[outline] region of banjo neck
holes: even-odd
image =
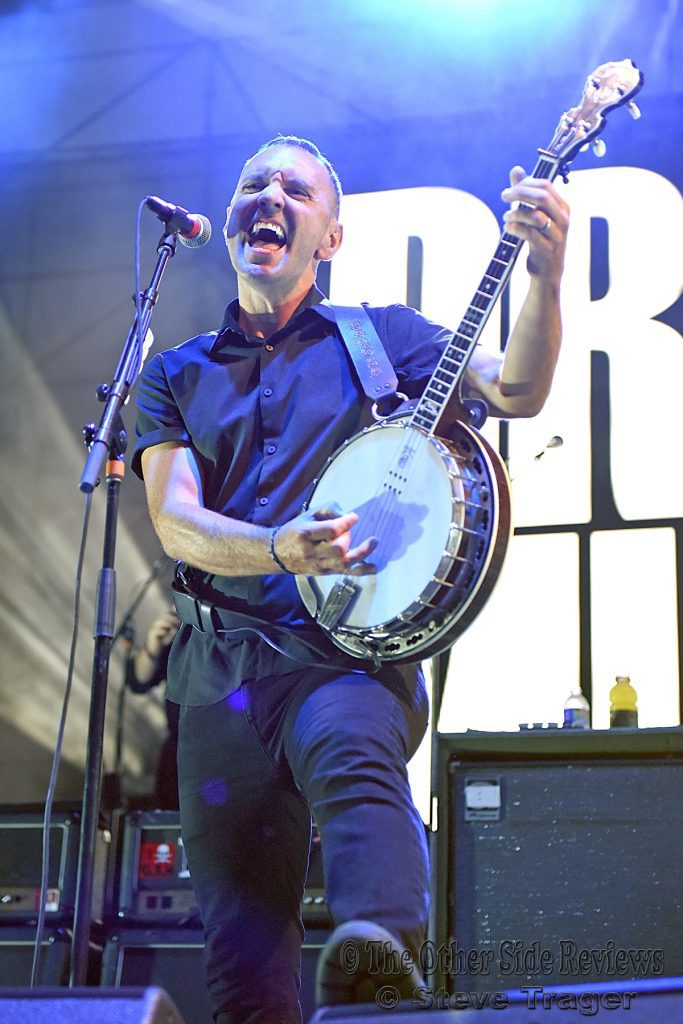
[[[458,327],[446,347],[410,419],[410,423],[433,435],[444,410],[454,395],[459,396],[462,381],[467,365],[492,310],[507,284],[524,240],[503,231],[494,253]],[[560,169],[560,159],[540,149],[541,156],[532,173],[533,177],[552,181]]]
[[[465,369],[495,303],[506,285],[524,240],[503,232],[495,252],[458,328],[447,345],[420,400],[412,413],[411,424],[432,435],[445,408],[454,395],[461,407],[460,390]],[[563,114],[547,148],[538,150],[540,157],[531,176],[552,181],[559,172],[565,179],[571,159],[591,142],[598,156],[604,152],[604,145],[597,137],[604,127],[605,114],[626,103],[633,118],[641,116],[632,98],[642,86],[643,76],[634,63],[628,59],[602,65],[588,77],[580,103]]]

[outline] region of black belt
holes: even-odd
[[[172,587],[173,598],[178,616],[181,621],[206,634],[225,639],[247,639],[255,634],[271,647],[288,658],[306,666],[340,668],[348,672],[359,672],[365,674],[379,667],[360,659],[353,659],[354,668],[349,664],[339,664],[330,660],[328,651],[312,642],[297,636],[292,632],[256,616],[221,607],[205,600],[181,588],[179,582],[173,582]]]

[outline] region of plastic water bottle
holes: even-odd
[[[571,692],[564,705],[564,715],[563,728],[582,729],[586,729],[590,728],[590,706],[580,688]]]
[[[610,727],[629,727],[633,728],[638,727],[637,693],[632,685],[628,676],[617,676],[615,684],[610,691]]]

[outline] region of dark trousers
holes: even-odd
[[[383,681],[363,675],[306,670],[246,683],[217,705],[181,708],[179,738],[180,799],[182,832],[205,933],[205,956],[215,1019],[220,1024],[298,1024],[301,1019],[298,1003],[302,928],[300,909],[310,846],[311,810],[320,831],[327,899],[335,924],[355,919],[370,920],[385,927],[417,955],[426,930],[428,907],[428,858],[424,826],[414,806],[405,765],[418,747],[427,726],[428,703],[421,674],[414,670],[383,672]]]

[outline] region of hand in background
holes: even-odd
[[[158,659],[162,652],[172,643],[180,624],[175,610],[169,610],[156,618],[150,627],[141,650],[145,651],[151,659]]]
[[[156,618],[150,627],[144,642],[135,654],[132,663],[134,680],[130,680],[131,689],[141,692],[161,681],[158,675],[159,661],[171,645],[179,627],[180,622],[174,609],[163,613]]]

